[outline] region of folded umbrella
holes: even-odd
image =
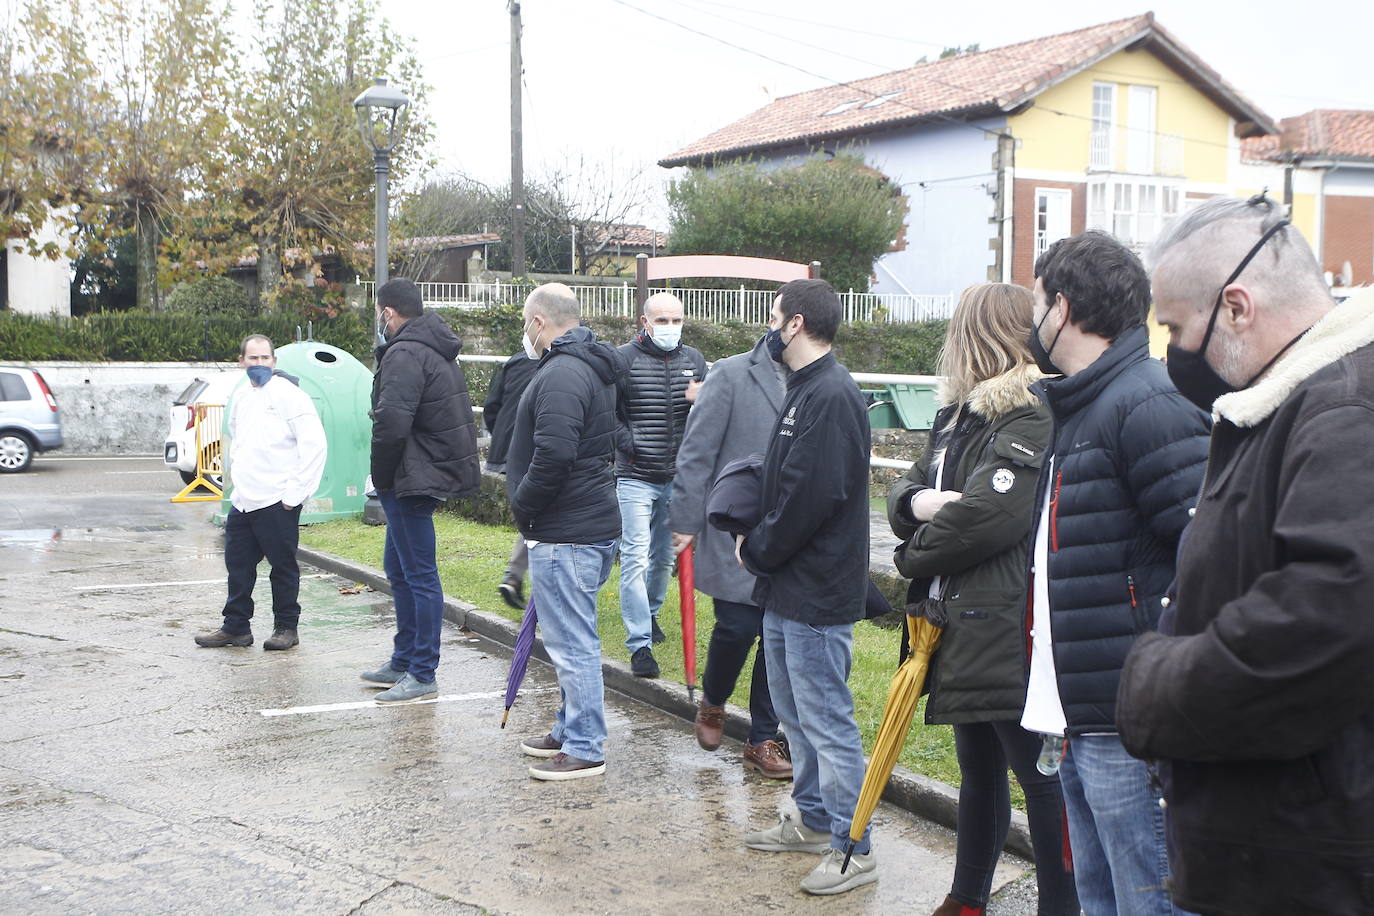
[[[533,595],[531,594],[514,647],[507,682],[505,696],[505,707],[501,721],[501,729],[505,728],[520,686],[525,676],[535,640],[537,617]]]
[[[695,607],[694,566],[693,547],[687,546],[678,556],[678,575],[680,587],[680,606],[683,647],[684,676],[689,695],[689,701],[695,703],[694,696],[696,673],[696,630]]]
[[[862,838],[882,793],[889,779],[910,728],[916,706],[921,695],[931,657],[943,634],[942,627],[923,616],[907,614],[907,621],[910,633],[910,653],[898,668],[890,682],[888,696],[867,769],[852,819],[850,835],[842,870],[846,871],[855,847]]]

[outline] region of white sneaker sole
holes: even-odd
[[[775,852],[785,852],[815,854],[823,854],[830,846],[828,837],[824,842],[790,844],[766,842],[750,842],[746,840],[744,844],[747,848],[760,851]]]
[[[437,690],[403,699],[383,699],[379,696],[374,696],[374,703],[383,706],[392,706],[405,705],[420,702],[437,698],[438,694]]]
[[[603,775],[605,771],[605,766],[604,762],[595,766],[563,772],[556,772],[541,770],[534,766],[529,768],[530,776],[536,779],[548,781],[564,781],[587,777]]]
[[[546,759],[555,756],[560,752],[561,748],[547,749],[532,748],[522,742],[520,747],[523,754],[530,757]]]
[[[803,882],[800,886],[803,891],[809,894],[822,896],[839,894],[876,881],[878,877],[875,869],[861,874],[857,874],[838,884],[822,888],[810,888]]]

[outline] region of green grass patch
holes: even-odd
[[[517,533],[511,528],[478,524],[444,511],[435,514],[438,565],[445,593],[512,620],[519,620],[522,614],[508,607],[496,592]],[[856,716],[866,752],[870,748],[882,715],[889,680],[895,669],[900,631],[880,628],[864,621],[855,625],[852,674],[849,683],[856,704]],[[923,725],[923,699],[899,761],[906,768],[955,786],[961,781],[950,727]],[[380,569],[385,528],[367,526],[356,520],[340,520],[304,527],[300,538],[304,544]],[[653,650],[666,680],[684,681],[678,586],[673,580],[659,620],[669,639]],[[624,644],[625,633],[619,612],[617,564],[597,600],[603,655],[628,663],[630,655]],[[699,682],[714,621],[712,600],[698,592],[696,653]],[[731,701],[747,710],[752,666],[746,665]],[[1024,805],[1013,779],[1013,799],[1018,808]]]

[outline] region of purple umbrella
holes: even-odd
[[[519,688],[525,676],[534,643],[537,618],[533,594],[531,594],[514,647],[507,682],[505,697],[505,708],[501,722],[501,728],[505,729],[510,712],[518,693]]]

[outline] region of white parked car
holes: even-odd
[[[169,430],[164,446],[164,463],[178,471],[183,481],[188,484],[194,479],[197,467],[195,409],[199,405],[226,405],[233,389],[244,377],[243,372],[222,372],[203,378],[196,378],[174,401],[170,410]],[[221,424],[207,424],[201,432],[201,439],[211,482],[222,487],[223,458],[220,440]]]

